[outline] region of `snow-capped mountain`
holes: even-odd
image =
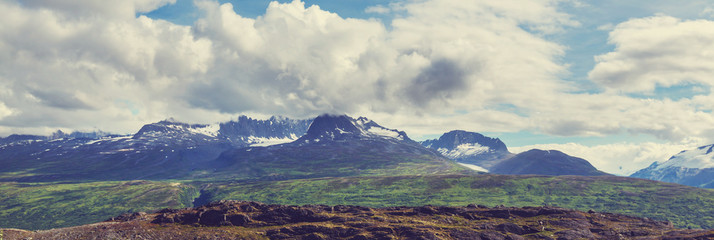
[[[290,142],[295,140],[305,134],[313,119],[303,120],[292,119],[278,116],[274,116],[266,120],[262,120],[252,119],[246,116],[240,116],[237,121],[232,121],[220,124],[220,130],[217,136],[237,146],[266,146]]]
[[[46,138],[49,140],[51,140],[67,138],[90,139],[99,139],[105,137],[111,136],[112,134],[98,130],[90,132],[85,132],[75,131],[71,133],[67,134],[60,130],[58,130]]]
[[[187,174],[195,169],[210,167],[204,163],[215,159],[223,152],[231,148],[277,144],[292,141],[305,134],[311,120],[294,120],[277,116],[267,120],[257,120],[246,117],[241,117],[235,121],[211,125],[182,123],[171,119],[145,125],[134,135],[113,135],[99,131],[87,133],[76,132],[69,134],[59,131],[49,136],[13,135],[0,139],[0,164],[4,166],[0,171],[5,172],[16,172],[17,180],[96,178],[109,179],[129,179],[178,177]]]
[[[487,137],[478,133],[459,130],[456,130],[443,134],[439,139],[427,140],[420,143],[424,146],[436,150],[446,157],[463,164],[472,165],[472,168],[483,168],[483,170],[487,170],[499,162],[512,156],[505,145],[500,139]]]
[[[194,144],[215,142],[219,142],[218,134],[220,129],[218,124],[212,124],[208,125],[200,124],[190,124],[178,122],[173,119],[168,119],[160,122],[144,125],[136,134],[132,135],[132,139],[141,141],[174,144]]]
[[[312,120],[296,120],[283,117],[272,117],[267,120],[261,120],[255,119],[245,116],[241,116],[237,120],[218,124],[188,124],[169,119],[156,123],[144,125],[139,132],[134,135],[132,139],[154,142],[168,141],[174,144],[193,144],[224,143],[232,145],[236,147],[259,146],[266,146],[294,141],[305,133]]]
[[[648,167],[638,171],[630,176],[635,177],[660,181],[677,183],[692,186],[710,188],[714,188],[714,145],[708,145],[699,147],[695,149],[683,151],[673,156],[669,160],[662,162],[656,162]]]
[[[315,118],[304,136],[293,142],[265,147],[234,148],[223,153],[216,161],[217,171],[213,174],[227,178],[265,178],[273,180],[297,178],[372,175],[387,175],[451,173],[472,172],[457,165],[452,161],[410,139],[404,132],[383,127],[373,121],[362,117],[355,119],[345,115],[322,115]]]
[[[324,141],[342,141],[364,139],[378,139],[413,142],[404,132],[393,129],[389,129],[381,126],[373,121],[363,117],[355,119],[345,115],[326,115],[318,116],[311,124],[306,134],[296,141],[298,143],[308,143]]]

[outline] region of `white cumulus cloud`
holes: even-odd
[[[399,128],[417,136],[436,134],[455,129],[485,132],[527,131],[564,136],[599,136],[617,133],[646,134],[673,141],[694,137],[714,136],[706,129],[713,124],[711,97],[703,95],[676,100],[643,100],[617,93],[649,91],[658,85],[667,86],[688,83],[711,87],[712,66],[711,53],[711,22],[703,20],[684,20],[663,16],[630,20],[614,26],[609,40],[617,49],[602,56],[590,75],[593,81],[613,91],[602,93],[581,93],[576,84],[563,80],[568,73],[568,64],[561,61],[569,47],[550,37],[581,25],[560,7],[577,1],[545,0],[526,1],[452,0],[400,1],[388,5],[389,13],[375,8],[370,11],[392,14],[392,22],[344,17],[298,0],[285,3],[271,2],[264,15],[252,18],[239,15],[232,4],[205,0],[194,1],[202,14],[190,27],[140,15],[175,1],[167,0],[95,1],[0,1],[0,77],[1,135],[16,131],[35,133],[60,128],[80,129],[95,128],[126,133],[136,131],[142,124],[171,117],[193,122],[222,121],[241,113],[310,117],[327,112],[367,116],[389,127]]]
[[[633,19],[617,25],[614,30],[610,33],[609,42],[616,46],[614,51],[596,57],[597,65],[589,74],[590,79],[610,90],[621,92],[650,92],[659,86],[668,87],[688,83],[695,83],[714,86],[714,21],[704,20],[684,20],[667,16],[660,15],[652,17]]]

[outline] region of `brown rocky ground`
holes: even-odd
[[[152,214],[138,213],[116,217],[104,222],[81,226],[32,232],[14,229],[2,229],[0,239],[203,239],[437,239],[714,239],[714,230],[689,230],[675,229],[670,223],[609,213],[583,212],[554,207],[492,208],[470,205],[466,207],[439,207],[435,206],[372,208],[353,206],[332,206],[316,205],[300,206],[268,205],[255,202],[221,201],[201,207],[176,210],[166,209]]]

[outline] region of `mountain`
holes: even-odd
[[[31,142],[47,140],[47,137],[43,136],[29,135],[22,135],[14,134],[4,138],[0,138],[0,145],[19,144],[31,143]]]
[[[631,175],[631,177],[641,178],[667,182],[677,183],[690,186],[709,188],[714,188],[714,145],[708,145],[699,147],[695,149],[683,151],[673,156],[665,162],[655,162],[648,167],[640,170]]]
[[[236,147],[263,146],[289,142],[293,141],[305,133],[312,120],[295,120],[283,117],[276,117],[274,116],[267,120],[259,120],[250,118],[245,116],[241,116],[235,121],[231,121],[223,123],[206,125],[207,124],[189,124],[180,122],[170,119],[143,126],[137,133],[133,135],[132,139],[139,139],[150,142],[157,142],[179,144],[188,144],[190,145],[212,143],[223,143],[232,145]]]
[[[373,121],[363,117],[355,119],[345,115],[332,115],[326,114],[318,117],[313,121],[305,135],[298,139],[297,143],[316,143],[320,141],[338,141],[361,140],[371,140],[378,141],[383,140],[390,141],[414,143],[404,132],[393,129],[384,128]]]
[[[609,175],[600,171],[591,165],[588,161],[581,158],[573,157],[559,151],[553,150],[543,150],[533,149],[528,151],[518,154],[495,165],[490,170],[491,173],[502,174],[510,174],[521,175],[525,174],[548,175],[558,176],[559,175],[571,175],[590,176]]]
[[[363,117],[355,119],[345,115],[321,115],[314,119],[305,135],[293,142],[264,147],[234,148],[223,153],[216,161],[217,170],[214,175],[235,178],[266,178],[275,180],[297,178],[372,175],[436,174],[469,171],[437,153],[422,146],[408,137],[404,132],[383,127],[373,121]]]
[[[13,135],[0,139],[0,162],[4,167],[0,169],[0,180],[31,181],[82,180],[116,180],[186,178],[205,172],[212,167],[208,163],[218,157],[222,152],[235,147],[245,147],[259,145],[268,145],[292,141],[305,134],[311,120],[295,120],[279,117],[273,117],[267,120],[257,120],[246,117],[241,117],[236,121],[210,125],[181,123],[171,119],[145,125],[134,135],[113,135],[102,132],[65,134],[60,131],[48,136]]]
[[[124,214],[99,223],[74,227],[33,232],[14,229],[0,229],[9,239],[222,239],[423,239],[623,239],[627,238],[666,239],[701,239],[714,238],[714,230],[687,230],[674,228],[671,223],[616,214],[577,211],[554,207],[504,207],[490,208],[474,205],[455,207],[428,206],[375,208],[339,205],[335,206],[319,205],[294,206],[288,205],[270,205],[257,202],[235,201],[220,201],[196,208],[178,209],[166,209],[153,213],[136,212]]]
[[[505,144],[500,139],[487,137],[481,134],[473,132],[469,132],[461,130],[455,130],[444,134],[439,139],[427,140],[420,143],[424,146],[436,150],[448,158],[456,161],[460,163],[474,165],[482,168],[486,171],[502,160],[509,158],[512,154],[508,150]]]
[[[99,130],[91,132],[85,132],[75,131],[71,133],[67,134],[60,130],[58,130],[47,137],[47,140],[52,140],[66,138],[76,138],[93,139],[97,139],[105,137],[111,136],[112,134]]]
[[[266,120],[260,120],[252,119],[246,116],[240,116],[237,121],[231,121],[220,124],[219,128],[218,137],[232,143],[235,146],[266,146],[290,142],[295,140],[305,134],[313,119],[302,120],[292,119],[278,116],[274,116]]]

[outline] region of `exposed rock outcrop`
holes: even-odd
[[[335,206],[315,205],[299,206],[271,205],[255,202],[233,201],[220,201],[196,208],[178,209],[165,209],[151,214],[139,213],[123,215],[101,223],[75,227],[34,232],[4,229],[5,239],[99,239],[110,238],[133,239],[239,239],[451,239],[709,239],[714,238],[714,230],[686,230],[676,229],[668,222],[591,211],[583,212],[554,207],[527,207],[519,208],[505,207],[487,208],[482,206],[452,207],[429,206],[373,208],[354,206]]]

